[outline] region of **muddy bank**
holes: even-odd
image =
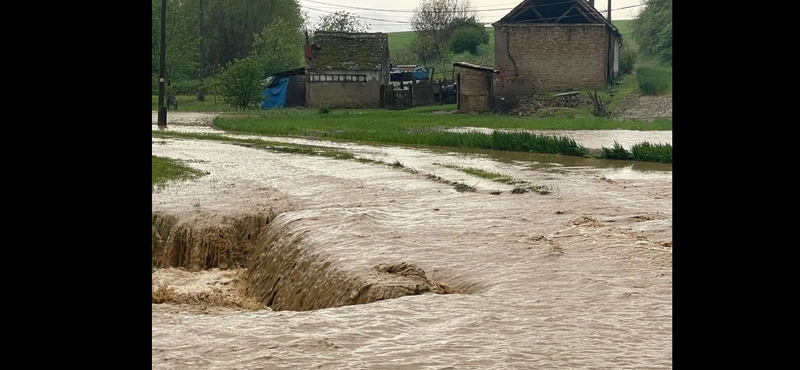
[[[171,267],[182,267],[194,272],[214,268],[224,269],[246,267],[247,259],[275,216],[276,211],[243,215],[223,215],[203,210],[178,214],[172,214],[156,210],[152,215],[152,251],[153,265],[160,268]]]
[[[185,309],[188,308],[203,311],[216,307],[222,307],[252,310],[267,309],[263,305],[245,296],[246,282],[246,269],[221,270],[216,268],[197,272],[192,272],[177,268],[156,269],[152,277],[152,300],[154,304],[166,304],[177,305]]]
[[[305,228],[303,219],[291,219],[300,213],[291,213],[298,207],[284,196],[276,198],[273,190],[262,190],[272,196],[273,202],[256,206],[252,204],[244,205],[250,212],[232,212],[215,204],[213,199],[203,207],[185,211],[167,211],[155,206],[152,216],[152,251],[153,265],[158,268],[181,268],[173,271],[197,272],[209,276],[206,270],[249,269],[247,274],[237,275],[237,279],[246,289],[232,293],[215,290],[186,293],[179,293],[187,289],[183,284],[194,282],[187,278],[156,282],[159,275],[154,275],[153,303],[196,304],[255,308],[269,307],[275,310],[293,310],[300,311],[368,303],[410,295],[430,293],[450,294],[460,292],[444,283],[432,281],[421,268],[413,264],[401,263],[377,264],[355,258],[349,263],[343,263],[342,255],[332,255],[302,234],[320,232],[324,226],[314,223]],[[336,210],[330,210],[326,219],[333,223],[349,218],[347,214],[336,215]],[[358,217],[364,223],[370,217]]]
[[[154,267],[179,267],[194,271],[216,268],[225,269],[246,267],[248,257],[265,233],[271,221],[280,214],[298,207],[296,202],[275,189],[261,186],[249,186],[242,182],[221,181],[209,170],[208,161],[188,159],[183,163],[210,173],[200,179],[171,183],[166,189],[157,191],[153,194],[152,215],[152,257]],[[193,197],[187,198],[177,194],[182,188],[189,189]]]
[[[420,267],[404,262],[378,264],[358,257],[359,252],[345,250],[334,253],[330,245],[319,245],[326,242],[315,242],[315,234],[330,232],[333,225],[350,225],[355,222],[354,228],[378,228],[370,222],[372,217],[380,217],[380,214],[355,214],[338,210],[326,210],[307,220],[302,212],[281,215],[270,227],[269,235],[255,251],[248,266],[249,271],[247,289],[247,295],[276,311],[285,310],[302,311],[369,303],[411,295],[430,293],[449,294],[460,292],[444,283],[432,281]]]

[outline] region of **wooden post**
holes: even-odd
[[[461,110],[460,91],[461,86],[460,81],[461,73],[457,73],[459,74],[456,74],[456,90],[457,110]]]

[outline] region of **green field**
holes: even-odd
[[[406,31],[404,32],[397,32],[389,33],[388,35],[390,54],[397,51],[401,49],[407,49],[411,41],[414,36],[414,31]],[[494,27],[487,27],[486,30],[490,37],[488,47],[489,52],[493,53],[494,43]],[[478,54],[481,54],[480,49]]]

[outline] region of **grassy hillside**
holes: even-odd
[[[396,52],[401,49],[407,49],[414,35],[414,31],[407,31],[405,32],[396,32],[388,34],[390,54]],[[494,27],[487,27],[486,30],[490,37],[489,46],[487,51],[493,54],[494,42]]]

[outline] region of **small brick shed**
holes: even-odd
[[[458,70],[458,109],[463,112],[474,114],[486,112],[491,109],[491,102],[493,90],[493,82],[494,76],[498,71],[492,68],[485,67],[463,62],[457,62],[452,65]]]
[[[594,8],[594,0],[525,0],[494,24],[495,34],[495,66],[500,72],[495,83],[495,90],[501,94],[513,93],[525,94],[533,91],[548,92],[588,88],[600,88],[619,74],[619,56],[622,43],[622,38],[617,28]]]

